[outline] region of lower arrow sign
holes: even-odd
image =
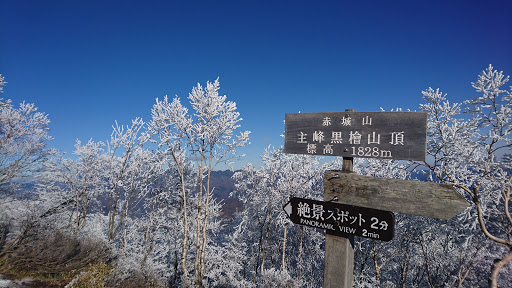
[[[351,235],[387,241],[393,240],[394,232],[394,214],[391,212],[330,202],[319,201],[315,200],[293,197],[282,208],[293,223],[327,230],[325,231],[331,235],[344,236]]]

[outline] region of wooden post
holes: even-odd
[[[349,288],[353,286],[354,258],[353,237],[348,238],[331,235],[326,233],[325,244],[324,269],[324,288]],[[343,172],[348,173],[353,172],[353,158],[345,157],[343,159]],[[329,201],[333,199],[326,199],[326,195],[324,192],[324,201]]]
[[[326,234],[325,245],[324,276],[324,288],[351,288],[353,285],[354,261],[354,255],[353,244],[351,243],[351,239]]]

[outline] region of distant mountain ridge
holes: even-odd
[[[243,210],[243,205],[241,201],[235,198],[230,198],[230,194],[235,188],[235,181],[232,177],[236,171],[226,170],[222,171],[212,171],[211,174],[210,187],[213,188],[213,197],[220,201],[223,200],[222,217],[229,218],[231,217],[233,213]],[[28,191],[32,191],[36,189],[37,183],[37,178],[27,178],[25,179],[18,179],[14,184],[19,185],[20,191],[19,193],[29,194]],[[108,200],[101,196],[97,199],[102,203],[101,207],[108,207]],[[8,185],[3,185],[5,189]],[[102,211],[107,212],[108,210]]]
[[[213,196],[218,200],[223,200],[222,217],[230,218],[235,212],[243,210],[243,205],[241,201],[235,198],[230,198],[230,194],[235,188],[235,181],[232,177],[235,171],[227,170],[222,171],[212,171],[211,176],[210,187],[214,187]]]

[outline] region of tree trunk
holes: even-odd
[[[144,255],[142,263],[142,266],[144,266],[147,260],[147,259],[153,248],[153,244],[148,243],[153,240],[153,237],[151,229],[152,229],[153,223],[154,212],[155,212],[156,201],[153,201],[145,233],[144,238]]]
[[[202,245],[200,261],[200,269],[201,280],[202,280],[205,270],[205,253],[207,241],[207,230],[209,214],[209,210],[210,190],[210,182],[211,170],[209,167],[208,171],[206,187],[207,191],[206,198],[206,204],[204,210],[204,214],[205,214],[203,226],[202,237]],[[211,166],[211,159],[210,157],[210,162],[209,166]]]
[[[183,168],[180,172],[182,188],[183,204],[183,231],[184,237],[183,235],[182,250],[182,256],[180,261],[182,266],[184,282],[185,282],[189,275],[188,276],[189,273],[186,262],[186,257],[188,253],[187,245],[188,241],[188,230],[187,207],[187,199],[184,175],[184,170]]]
[[[376,244],[374,240],[372,240],[372,242],[373,258],[375,273],[376,273],[375,278],[377,283],[379,283],[378,286],[379,288],[380,286],[380,279],[381,277],[380,272],[381,266],[378,265],[377,258]]]
[[[301,225],[299,229],[300,229],[300,234],[299,251],[299,266],[298,264],[299,272],[299,281],[302,281],[302,270],[303,246],[303,226]]]
[[[283,235],[282,250],[282,265],[281,269],[282,271],[286,271],[285,253],[287,238],[287,224],[285,224]]]
[[[201,215],[203,206],[202,202],[203,184],[203,168],[204,154],[201,154],[201,162],[199,166],[199,171],[198,175],[199,179],[199,194],[197,211],[196,222],[197,225],[196,230],[196,252],[194,265],[195,281],[197,287],[202,287],[202,278],[200,266],[201,248],[201,241],[202,236],[201,233]],[[203,150],[204,152],[204,147]]]
[[[264,243],[261,255],[261,265],[260,270],[262,275],[264,271],[264,266],[266,255],[267,246],[270,233],[270,223],[267,224],[266,234],[264,239]]]
[[[493,288],[497,288],[498,286],[498,278],[500,270],[511,261],[512,261],[512,247],[509,252],[505,257],[501,259],[497,259],[497,261],[492,265],[491,274],[489,280],[489,286]]]

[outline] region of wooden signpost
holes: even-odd
[[[333,217],[330,212],[322,213],[323,220],[319,222],[320,216],[318,210],[313,214],[298,210],[307,206],[330,211],[342,211],[354,216],[361,216],[365,221],[369,218],[377,229],[380,222],[379,215],[384,219],[385,210],[434,218],[449,219],[464,210],[470,204],[449,185],[441,184],[361,176],[353,173],[353,157],[380,158],[385,159],[425,161],[427,114],[422,112],[357,112],[348,110],[344,112],[307,113],[286,114],[284,152],[294,154],[343,156],[343,171],[326,171],[324,178],[324,202],[293,197],[283,208],[293,223],[326,229],[324,269],[324,288],[336,287],[347,288],[353,285],[353,245],[351,237],[339,237],[334,225],[339,222],[325,222],[325,217]],[[383,240],[391,240],[392,234],[381,238],[381,234],[359,227],[358,233],[344,233],[360,236]],[[378,212],[372,216],[362,216],[370,213],[368,209]],[[345,206],[334,206],[338,204],[352,205],[349,211]],[[394,219],[386,218],[385,223],[393,222],[394,228]],[[312,214],[319,218],[310,222]],[[341,224],[336,228],[349,230]]]

